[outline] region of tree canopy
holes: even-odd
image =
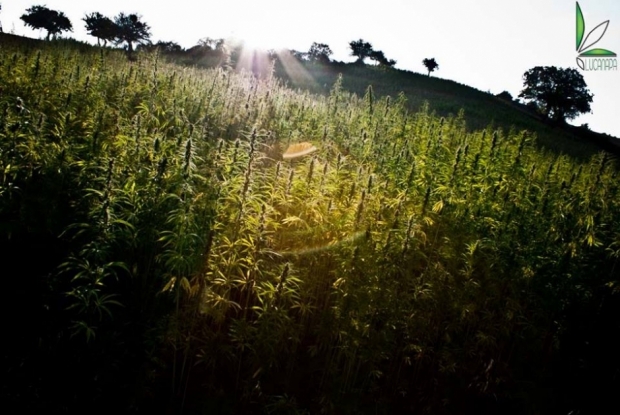
[[[351,55],[357,57],[357,63],[363,63],[366,58],[370,57],[373,51],[373,46],[368,42],[366,42],[362,39],[356,41],[352,41],[349,43],[351,50]]]
[[[119,45],[126,42],[128,52],[134,52],[133,43],[139,43],[148,42],[151,36],[150,29],[148,24],[140,20],[141,17],[136,14],[131,14],[127,15],[121,12],[115,17],[114,22],[116,26],[115,44]]]
[[[23,20],[24,24],[34,29],[45,29],[47,32],[47,41],[52,36],[56,37],[59,34],[65,31],[72,31],[73,29],[70,21],[63,12],[52,10],[44,6],[37,5],[26,9],[26,13],[19,18]]]
[[[373,60],[379,64],[379,65],[389,67],[393,67],[396,63],[396,61],[392,59],[387,59],[382,51],[379,50],[375,51],[373,50],[369,56],[371,60]]]
[[[89,35],[96,37],[99,45],[101,41],[106,45],[108,41],[112,41],[115,39],[117,32],[117,28],[114,22],[109,18],[96,11],[95,13],[88,14],[82,19],[85,23],[86,29]]]
[[[546,67],[536,66],[523,74],[524,88],[519,95],[531,105],[535,105],[542,114],[555,121],[563,122],[567,119],[572,119],[581,113],[591,112],[590,103],[592,102],[593,96],[588,89],[583,77],[576,69],[568,68]]]
[[[333,53],[330,47],[326,44],[314,42],[311,46],[307,54],[308,60],[313,62],[324,63],[330,63],[330,57]]]
[[[221,38],[215,38],[205,37],[198,40],[198,46],[206,50],[219,51],[224,51],[226,47],[225,39]]]
[[[509,92],[505,90],[495,96],[498,98],[509,102],[513,101],[513,97]]]
[[[429,77],[431,73],[439,68],[439,64],[436,62],[435,58],[425,58],[422,62],[425,67],[426,67],[428,71],[428,75]]]
[[[172,54],[176,53],[180,53],[184,50],[181,45],[173,41],[158,41],[154,46],[158,49],[164,53],[168,53]]]

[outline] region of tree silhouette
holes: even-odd
[[[34,29],[44,29],[48,32],[45,40],[49,40],[52,35],[56,38],[56,35],[65,31],[72,31],[73,29],[70,21],[63,12],[49,9],[46,7],[37,5],[25,10],[27,13],[22,15],[19,19],[23,20],[25,25],[33,28]]]
[[[1,22],[0,23],[0,33],[3,33],[3,30]],[[0,12],[2,8],[1,4],[0,3]]]
[[[225,39],[221,38],[215,38],[205,37],[198,40],[198,46],[206,50],[219,51],[225,51],[226,47]]]
[[[351,49],[351,55],[358,57],[356,63],[363,63],[365,58],[370,57],[373,51],[372,45],[370,43],[366,42],[362,39],[358,39],[360,40],[350,42],[349,45]]]
[[[496,95],[497,98],[510,102],[514,101],[513,100],[513,98],[511,94],[507,91],[504,91]]]
[[[290,55],[299,61],[307,61],[308,59],[308,53],[299,51],[292,49],[288,50],[288,52]]]
[[[130,54],[134,51],[133,44],[134,42],[141,43],[148,42],[151,36],[150,27],[146,23],[141,21],[139,16],[135,14],[131,14],[127,15],[121,12],[114,20],[116,27],[115,43],[119,45],[123,43],[127,43],[127,49]]]
[[[183,48],[177,43],[173,41],[158,41],[154,46],[162,52],[164,53],[171,54],[179,53],[183,52]]]
[[[436,58],[425,58],[422,62],[427,69],[428,71],[428,75],[430,78],[430,73],[434,71],[439,68],[439,66],[435,59]]]
[[[581,113],[591,112],[590,103],[592,102],[593,96],[587,88],[584,78],[577,70],[569,68],[565,69],[553,66],[549,67],[543,67],[537,66],[524,73],[524,88],[518,96],[528,101],[530,105],[534,105],[548,118],[562,123],[567,119],[572,119]]]
[[[313,62],[326,63],[330,63],[330,57],[333,53],[330,47],[326,44],[314,42],[311,46],[307,54],[308,60]]]
[[[378,50],[379,51],[372,51],[369,57],[380,65],[383,66],[389,67],[393,67],[396,63],[396,61],[392,59],[387,59],[382,51]]]
[[[98,12],[94,13],[88,14],[82,19],[85,23],[86,29],[89,35],[96,37],[98,40],[98,46],[102,40],[105,47],[108,41],[112,41],[115,39],[117,32],[117,26],[111,19]]]
[[[152,44],[138,44],[135,51],[147,51],[149,52],[158,51],[163,54],[182,54],[186,51],[177,43],[173,41],[165,41],[161,40],[156,43]]]

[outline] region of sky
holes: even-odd
[[[254,46],[269,49],[286,48],[307,51],[313,42],[327,43],[334,52],[332,59],[353,62],[348,45],[350,41],[361,38],[383,51],[388,59],[396,59],[398,68],[426,74],[422,59],[434,57],[440,66],[433,76],[448,79],[496,94],[506,90],[516,98],[523,87],[523,73],[536,66],[553,66],[578,69],[582,74],[589,89],[594,95],[591,113],[582,115],[571,122],[576,125],[587,123],[592,130],[620,137],[620,71],[580,71],[576,64],[575,36],[576,5],[574,0],[385,0],[377,1],[355,0],[237,0],[217,1],[177,0],[167,3],[150,0],[116,0],[94,1],[59,0],[1,0],[0,18],[4,31],[25,36],[43,38],[47,33],[28,29],[19,18],[29,6],[40,4],[64,12],[73,23],[74,31],[69,36],[96,44],[96,39],[87,35],[82,20],[83,14],[97,11],[112,18],[120,12],[140,14],[152,29],[152,41],[174,41],[185,47],[192,47],[203,37],[242,39]],[[580,0],[587,33],[605,20],[610,20],[607,32],[596,46],[620,54],[620,0]]]

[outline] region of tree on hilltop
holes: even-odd
[[[392,59],[387,59],[382,51],[378,50],[376,51],[372,51],[369,57],[380,65],[382,66],[389,67],[393,67],[396,63],[396,61]]]
[[[103,43],[104,48],[109,40],[111,42],[115,40],[117,33],[117,26],[111,19],[98,12],[95,12],[87,15],[82,19],[85,23],[88,34],[98,39],[98,46],[102,40]]]
[[[287,49],[288,54],[292,57],[301,62],[306,61],[308,61],[308,53],[306,52],[302,52],[297,50],[291,49]]]
[[[370,57],[373,51],[373,47],[369,42],[365,42],[363,39],[358,39],[360,40],[350,42],[349,45],[351,49],[351,55],[358,57],[356,63],[364,63],[365,58]]]
[[[314,42],[311,46],[306,56],[311,62],[328,63],[330,62],[330,57],[333,53],[330,47],[326,44]]]
[[[510,102],[514,101],[512,96],[509,92],[504,90],[504,91],[496,95],[497,98]]]
[[[575,69],[570,68],[564,69],[553,66],[549,67],[542,67],[538,66],[526,71],[523,76],[524,82],[524,88],[518,96],[528,101],[528,105],[536,106],[541,113],[550,119],[559,122],[563,122],[567,119],[573,119],[581,113],[591,112],[590,103],[592,102],[593,96],[588,89],[583,76]]]
[[[140,20],[140,16],[136,14],[131,14],[127,15],[121,12],[115,17],[114,21],[116,28],[115,43],[118,45],[126,43],[128,52],[130,53],[134,52],[133,43],[148,43],[151,35],[150,28],[148,24]]]
[[[155,48],[160,50],[161,52],[169,54],[182,53],[184,50],[181,45],[173,41],[158,41],[154,46]]]
[[[73,30],[71,22],[63,12],[52,10],[44,6],[35,5],[26,10],[26,13],[19,18],[23,20],[24,24],[34,29],[45,29],[47,32],[46,40],[49,40],[51,36],[55,37],[59,34],[65,31],[71,31]]]
[[[199,46],[207,50],[221,51],[225,51],[226,44],[225,39],[221,38],[214,38],[207,37],[201,38],[198,42],[198,46]]]
[[[432,72],[438,69],[439,67],[438,63],[436,62],[435,58],[425,58],[422,62],[425,67],[427,68],[428,72],[428,76],[430,77],[431,72]]]

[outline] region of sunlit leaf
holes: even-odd
[[[161,291],[164,292],[172,290],[174,288],[176,280],[176,277],[171,277],[170,280],[169,280]]]
[[[438,200],[440,201],[436,202],[432,209],[432,211],[436,213],[440,213],[444,206],[444,204],[443,200]]]
[[[182,277],[180,281],[181,285],[182,288],[187,292],[189,292],[191,287],[190,288],[190,284],[187,278],[186,277]]]

